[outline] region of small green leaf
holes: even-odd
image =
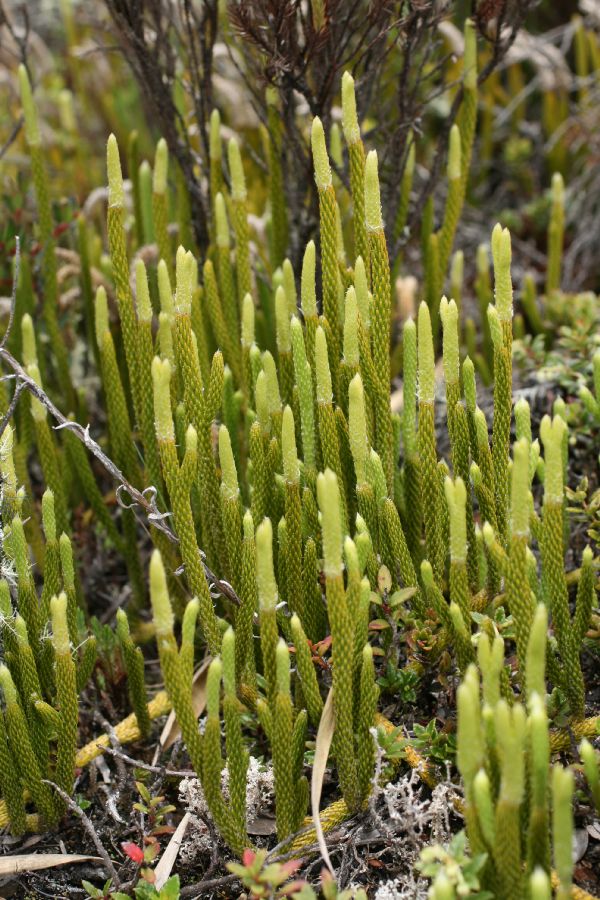
[[[179,875],[172,875],[165,883],[161,889],[158,896],[159,896],[160,900],[179,900],[180,892],[180,880]]]
[[[148,789],[141,781],[136,781],[136,787],[140,795],[146,804],[150,804],[152,800],[151,794]]]
[[[78,807],[82,810],[86,810],[92,805],[90,801],[86,799],[83,795],[79,794],[75,796],[75,801]]]
[[[417,592],[417,586],[411,586],[397,591],[392,594],[389,600],[389,605],[394,608],[404,603],[413,597]]]
[[[382,593],[389,593],[392,586],[392,579],[391,574],[386,565],[382,565],[378,571],[377,580],[378,590]]]

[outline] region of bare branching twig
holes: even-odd
[[[127,0],[104,0],[115,26],[115,35],[135,76],[154,119],[182,171],[191,200],[191,214],[196,242],[201,253],[206,251],[208,244],[207,216],[208,198],[197,172],[197,160],[186,125],[176,101],[176,88],[182,87],[191,96],[205,158],[208,154],[207,124],[212,106],[212,73],[214,44],[217,36],[218,0],[204,0],[199,4],[184,0],[171,3],[164,0],[140,0],[134,4]],[[190,85],[183,85],[183,71],[189,73]]]
[[[152,765],[131,757],[126,754],[121,750],[111,747],[105,747],[102,752],[122,761],[126,764],[138,769],[165,776],[177,778],[197,778],[196,772],[192,770],[178,770],[166,768],[164,766]]]
[[[112,879],[114,887],[118,890],[121,886],[121,882],[116,869],[98,834],[93,824],[90,819],[76,802],[63,790],[56,784],[50,780],[44,779],[44,783],[50,785],[58,794],[67,806],[70,811],[80,819],[85,830],[93,842],[96,849],[106,866],[108,873]]]

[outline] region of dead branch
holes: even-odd
[[[139,84],[153,117],[183,173],[191,200],[192,222],[198,248],[203,255],[208,245],[207,214],[208,198],[196,170],[196,154],[191,144],[187,127],[175,100],[175,88],[182,83],[182,70],[188,70],[191,81],[190,93],[206,159],[208,155],[207,123],[212,105],[212,78],[213,50],[217,35],[218,0],[206,0],[201,4],[193,4],[188,0],[181,0],[178,4],[155,0],[142,0],[133,4],[125,0],[104,0],[113,21],[118,42]]]
[[[103,749],[104,753],[121,760],[126,764],[138,769],[161,775],[183,779],[186,778],[197,778],[197,773],[192,770],[181,770],[169,769],[162,766],[152,765],[126,755],[122,750],[108,747]]]
[[[16,50],[15,54],[19,62],[28,67],[27,50],[30,31],[30,24],[28,12],[24,3],[21,10],[23,22],[23,29],[15,28],[4,2],[0,0],[0,35],[2,27],[6,30]],[[18,136],[24,124],[24,118],[21,114],[13,124],[11,131],[0,149],[0,160],[4,157]]]
[[[47,779],[43,779],[44,783],[50,785],[58,794],[67,806],[70,811],[80,819],[85,830],[93,842],[98,852],[105,864],[108,872],[113,881],[114,887],[118,890],[121,884],[117,871],[90,819],[71,797],[55,783]]]
[[[0,148],[0,159],[2,159],[8,151],[18,136],[24,123],[24,117],[20,115],[14,124],[12,129],[4,143]]]

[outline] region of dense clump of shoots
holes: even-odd
[[[405,760],[431,788],[445,773],[428,738],[396,733],[380,710],[379,687],[410,709],[433,679],[457,688],[457,764],[464,790],[465,830],[481,890],[502,899],[547,897],[551,878],[562,897],[571,890],[572,778],[575,738],[592,800],[600,804],[595,718],[588,719],[581,653],[596,636],[597,564],[592,547],[573,549],[575,569],[567,574],[569,447],[566,421],[584,407],[587,421],[600,422],[600,354],[592,359],[592,380],[571,410],[561,401],[537,429],[534,405],[513,401],[513,297],[510,232],[497,224],[491,235],[492,281],[487,245],[477,251],[474,292],[482,315],[480,341],[474,321],[460,321],[471,291],[468,248],[454,249],[474,140],[478,102],[476,30],[466,22],[460,112],[449,131],[444,208],[427,201],[422,215],[423,302],[396,317],[391,275],[403,267],[383,222],[382,201],[395,212],[395,238],[408,240],[412,183],[422,151],[415,133],[409,136],[396,205],[388,206],[379,155],[364,146],[351,73],[340,82],[345,158],[336,124],[328,141],[318,117],[310,125],[310,145],[319,205],[319,235],[299,247],[282,186],[289,161],[277,94],[268,89],[268,186],[257,190],[256,167],[240,138],[227,134],[215,109],[208,124],[209,246],[199,259],[190,247],[190,219],[178,190],[177,221],[171,221],[171,179],[167,143],[159,139],[152,168],[139,162],[139,141],[129,140],[132,215],[116,137],[107,140],[107,247],[85,222],[87,293],[83,327],[96,339],[89,360],[107,419],[96,459],[123,483],[112,506],[107,480],[89,456],[90,432],[80,442],[73,421],[84,421],[85,403],[73,403],[56,340],[56,262],[40,164],[41,140],[28,83],[21,74],[25,122],[45,246],[42,266],[49,340],[37,339],[31,315],[19,316],[22,365],[41,390],[45,380],[74,418],[57,436],[40,395],[23,406],[1,437],[2,517],[0,775],[0,821],[17,835],[33,825],[53,826],[66,809],[45,780],[70,795],[80,756],[77,752],[78,698],[96,664],[96,646],[86,629],[87,590],[82,592],[78,573],[80,505],[85,499],[125,564],[133,596],[116,615],[116,659],[134,714],[126,722],[127,739],[148,739],[156,712],[172,708],[210,816],[223,840],[239,856],[254,842],[247,804],[252,748],[258,744],[274,780],[273,817],[278,842],[300,854],[316,840],[308,811],[311,752],[328,759],[334,803],[320,813],[324,832],[380,800],[382,786]],[[564,229],[564,184],[553,177],[546,294],[559,294]],[[143,668],[156,646],[166,693],[150,699]],[[454,886],[437,874],[431,896],[454,897]],[[41,464],[27,482],[27,458],[35,450]],[[536,309],[530,286],[522,306],[527,317]],[[493,406],[489,410],[483,389],[493,378]],[[267,204],[265,218],[256,217],[256,194]]]

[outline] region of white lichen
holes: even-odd
[[[191,861],[212,849],[215,838],[204,822],[211,817],[200,781],[196,778],[185,778],[179,784],[179,799],[191,816],[191,824],[180,853],[186,860]],[[248,827],[257,818],[272,810],[274,806],[274,774],[271,766],[266,766],[257,759],[251,756],[248,764],[246,795],[246,820]],[[225,766],[221,775],[221,786],[226,802],[229,798],[229,772]]]
[[[395,858],[401,871],[394,878],[382,883],[378,888],[373,900],[427,900],[429,882],[418,874],[415,865],[423,848],[430,843],[447,842],[451,839],[451,827],[449,816],[456,793],[455,787],[447,780],[437,785],[429,797],[423,790],[423,786],[417,771],[413,771],[395,782],[378,786],[370,805],[371,814],[382,835],[393,845]]]

